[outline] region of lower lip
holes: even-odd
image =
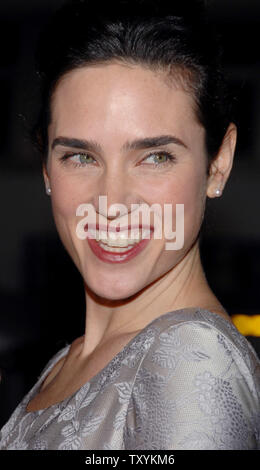
[[[144,249],[150,241],[150,239],[144,239],[130,249],[124,253],[114,253],[106,251],[101,247],[95,239],[87,237],[88,242],[91,249],[94,254],[101,260],[108,263],[123,263],[128,261],[132,259],[137,256],[140,252],[144,250]]]

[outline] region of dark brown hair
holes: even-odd
[[[210,162],[214,158],[218,151],[231,119],[231,103],[220,62],[221,52],[216,35],[212,33],[212,26],[207,23],[206,10],[203,2],[194,0],[174,0],[170,2],[162,0],[113,0],[103,3],[98,0],[75,0],[67,3],[56,13],[41,39],[37,55],[37,66],[39,75],[42,81],[42,102],[38,120],[32,132],[33,137],[45,160],[47,156],[48,144],[48,126],[51,120],[50,105],[52,95],[59,80],[64,74],[76,68],[98,63],[104,63],[115,60],[145,65],[153,69],[164,68],[172,73],[181,75],[188,88],[193,94],[197,117],[206,130],[206,146]]]

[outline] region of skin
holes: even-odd
[[[27,408],[32,411],[57,402],[67,397],[103,368],[126,343],[155,318],[169,311],[190,307],[206,308],[229,319],[228,315],[209,287],[202,268],[197,238],[204,214],[206,197],[215,197],[216,188],[223,191],[232,167],[236,141],[236,127],[231,123],[218,154],[211,166],[210,175],[206,174],[207,156],[205,146],[205,130],[198,121],[194,109],[194,98],[175,82],[169,83],[162,72],[156,72],[142,66],[112,62],[75,70],[65,75],[60,81],[52,98],[52,118],[49,128],[49,151],[47,165],[42,169],[46,187],[52,188],[51,201],[54,218],[61,239],[84,279],[86,298],[86,326],[85,335],[74,342],[66,358],[59,362],[47,378],[40,393]],[[76,215],[76,208],[83,203],[92,203],[98,213],[98,195],[106,195],[108,208],[111,204],[122,203],[127,207],[130,215],[131,204],[172,204],[174,222],[176,204],[185,204],[185,243],[181,250],[165,251],[165,240],[152,240],[138,256],[124,264],[111,265],[96,258],[86,240],[82,241],[76,236],[76,229],[79,219]],[[53,140],[60,136],[95,141],[100,145],[99,151],[90,153],[94,160],[82,167],[75,167],[76,156],[62,163],[61,158],[66,152],[76,154],[85,152],[79,148],[72,149],[59,145],[52,149]],[[122,151],[122,146],[128,141],[167,134],[175,136],[183,142],[183,146],[172,143],[156,148]],[[169,151],[175,154],[175,162],[156,167],[147,156],[151,151]]]

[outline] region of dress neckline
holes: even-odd
[[[141,335],[155,323],[159,322],[168,316],[175,315],[183,312],[190,311],[195,314],[197,312],[209,314],[209,315],[224,321],[224,323],[231,325],[231,327],[235,328],[231,321],[218,314],[203,308],[197,307],[188,307],[179,309],[166,312],[157,317],[150,322],[130,340],[125,345],[103,368],[87,381],[77,390],[69,396],[60,401],[49,406],[38,410],[28,411],[27,407],[32,398],[34,398],[39,390],[45,379],[57,362],[66,355],[71,345],[69,344],[62,349],[55,359],[40,377],[33,387],[26,396],[23,401],[24,412],[28,415],[33,414],[40,414],[49,409],[60,406],[65,402],[77,395],[83,388],[95,381],[111,367],[131,346]]]

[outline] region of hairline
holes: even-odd
[[[157,74],[169,88],[173,88],[181,90],[185,92],[191,96],[193,105],[192,105],[194,117],[198,123],[204,127],[204,126],[199,117],[199,100],[195,90],[195,81],[197,84],[196,70],[191,66],[180,63],[170,64],[166,64],[155,62],[154,63],[147,61],[139,60],[129,57],[115,57],[105,60],[95,60],[72,66],[63,72],[53,83],[50,87],[50,91],[48,108],[50,120],[47,124],[47,142],[48,140],[48,129],[51,123],[52,109],[52,104],[55,97],[56,90],[60,84],[64,80],[72,73],[77,70],[94,67],[102,67],[113,64],[118,64],[127,67],[143,67]],[[45,149],[43,160],[47,164],[48,156],[48,149]],[[208,152],[206,152],[208,157],[209,157]]]

